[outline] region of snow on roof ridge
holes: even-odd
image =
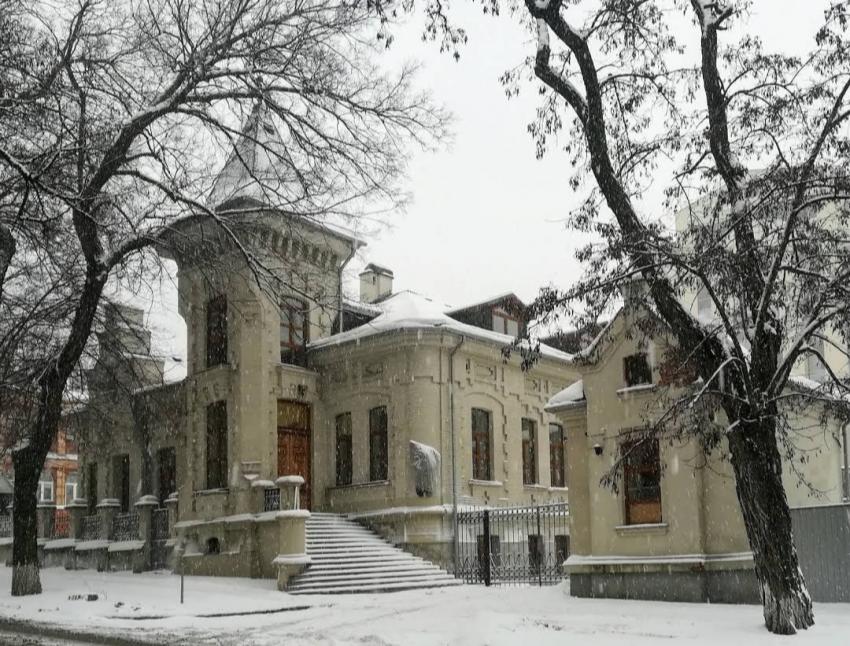
[[[371,321],[361,326],[311,343],[309,347],[316,349],[340,344],[394,331],[409,329],[435,329],[446,330],[478,339],[508,345],[515,341],[513,336],[488,330],[457,321],[446,314],[448,306],[439,304],[433,299],[412,290],[405,290],[394,294],[377,304],[381,310],[380,314]],[[540,343],[540,353],[542,357],[564,361],[572,361],[572,355]]]
[[[515,292],[511,291],[507,291],[475,302],[456,307],[446,312],[448,314],[454,313],[471,308],[490,303],[494,301],[500,300],[510,296],[516,298],[525,306],[524,301],[517,296]]]

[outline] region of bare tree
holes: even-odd
[[[441,138],[446,118],[424,95],[413,92],[411,66],[389,74],[374,63],[370,44],[375,18],[365,6],[333,0],[83,0],[55,2],[0,0],[0,187],[0,259],[3,263],[2,321],[13,322],[12,309],[44,299],[62,305],[48,332],[50,343],[31,356],[25,347],[36,345],[25,335],[19,356],[40,358],[21,388],[35,401],[35,419],[13,456],[16,479],[12,594],[37,594],[41,588],[37,562],[35,510],[38,478],[60,420],[64,391],[87,346],[108,281],[139,274],[147,263],[157,262],[153,249],[176,219],[189,213],[214,219],[226,233],[241,213],[213,210],[204,198],[212,185],[220,149],[231,150],[248,115],[262,112],[263,126],[276,130],[280,140],[259,139],[274,176],[257,177],[268,208],[303,218],[354,217],[368,210],[394,208],[405,198],[400,183],[409,144],[430,145]]]
[[[576,227],[596,234],[597,242],[578,251],[589,270],[587,276],[566,293],[547,291],[536,302],[537,314],[563,311],[590,320],[615,298],[617,288],[639,275],[649,286],[644,301],[668,325],[686,361],[706,385],[690,397],[715,397],[729,422],[721,437],[728,445],[740,505],[762,591],[766,628],[786,635],[813,625],[812,604],[797,563],[788,505],[781,477],[783,448],[791,444],[784,400],[835,406],[848,391],[848,380],[828,368],[825,385],[791,389],[792,366],[810,354],[824,364],[823,343],[842,354],[847,346],[850,308],[848,234],[847,120],[850,67],[847,55],[847,2],[836,2],[827,13],[812,50],[803,58],[764,52],[758,39],[734,24],[746,15],[748,2],[701,0],[659,2],[612,0],[524,0],[524,20],[536,33],[536,53],[527,67],[543,85],[543,102],[530,128],[541,155],[565,124],[570,127],[566,146],[576,171],[569,185],[575,190],[588,175],[596,187],[571,220]],[[667,213],[683,210],[689,216],[677,237],[652,214],[642,213],[641,201],[662,163],[681,165],[667,192]],[[699,291],[709,295],[716,316],[707,321],[693,315],[681,297]],[[511,92],[525,76],[521,68],[504,76]],[[734,27],[727,45],[721,43],[724,30]]]

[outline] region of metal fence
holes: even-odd
[[[167,541],[169,536],[168,519],[168,510],[164,508],[153,510],[151,520],[151,569],[163,569],[167,567]]]
[[[118,514],[114,516],[112,526],[111,536],[112,540],[117,541],[135,540],[139,539],[139,517],[137,513],[127,513],[125,514]]]
[[[569,554],[569,520],[567,502],[542,505],[471,509],[458,512],[458,551],[455,576],[469,583],[481,583],[485,585],[506,584],[552,585],[560,582],[564,577],[562,566]]]
[[[264,511],[276,511],[280,510],[280,488],[269,488],[264,490]]]
[[[70,534],[70,512],[66,509],[56,509],[54,512],[52,535],[52,539],[68,538]]]
[[[815,601],[826,602],[850,602],[850,504],[843,504],[791,509],[793,530],[801,569],[810,593]]]
[[[0,516],[0,538],[12,537],[12,517],[9,515]]]
[[[81,540],[94,540],[100,537],[101,518],[97,513],[92,515],[89,515],[82,518],[81,535]]]

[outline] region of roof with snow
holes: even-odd
[[[469,309],[489,305],[498,303],[507,299],[511,299],[515,301],[524,308],[526,307],[524,302],[513,292],[506,292],[472,303],[458,307],[454,307],[446,313],[451,314],[463,311]]]
[[[586,399],[582,380],[578,380],[566,388],[560,391],[551,397],[544,408],[548,412],[555,412],[564,410],[583,405],[586,403]]]
[[[215,181],[206,203],[214,209],[239,198],[254,200],[263,203],[275,203],[298,187],[297,172],[291,163],[281,136],[270,117],[268,109],[262,102],[257,102],[242,128],[233,150]]]
[[[371,262],[364,267],[364,269],[360,273],[361,276],[365,273],[373,272],[386,275],[390,277],[394,277],[393,271],[386,267]]]
[[[311,350],[334,346],[392,332],[404,330],[444,330],[469,337],[506,346],[514,342],[514,337],[460,322],[447,315],[447,307],[427,297],[412,291],[403,291],[389,297],[377,305],[382,312],[371,321],[357,328],[319,340],[310,344]],[[573,356],[542,344],[540,344],[540,355],[545,358],[571,362]]]

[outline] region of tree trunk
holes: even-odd
[[[770,419],[754,423],[741,423],[729,435],[731,460],[736,478],[736,490],[754,560],[756,575],[761,586],[765,625],[770,632],[781,634],[793,634],[814,624],[812,603],[799,567],[793,536],[790,512],[782,481],[782,465],[775,434],[775,422]]]
[[[13,462],[15,473],[13,520],[13,531],[12,576],[11,595],[16,596],[40,594],[42,590],[40,581],[37,544],[37,491],[43,460],[36,460],[33,449],[28,446],[13,452]]]

